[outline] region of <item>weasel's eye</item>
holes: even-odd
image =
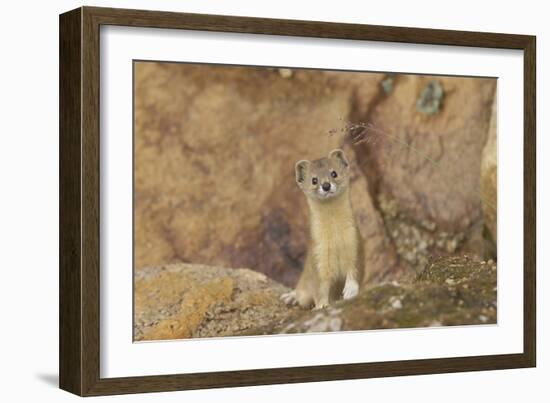
[[[338,175],[337,175],[336,171],[333,171],[332,170],[331,175],[333,178],[337,178]]]
[[[318,183],[318,179],[316,178],[312,178],[312,183],[313,185],[317,185]]]

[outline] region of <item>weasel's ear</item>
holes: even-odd
[[[304,183],[307,172],[310,162],[306,160],[301,160],[296,163],[295,168],[296,181],[300,186]]]
[[[349,163],[345,155],[343,150],[339,149],[333,149],[329,154],[329,158],[332,159],[336,159],[340,161],[345,168],[349,167]]]

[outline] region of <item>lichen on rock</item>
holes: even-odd
[[[145,268],[138,271],[135,280],[135,306],[134,341],[172,339],[237,335],[262,323],[283,319],[295,309],[285,306],[279,299],[280,295],[289,290],[282,285],[253,270],[245,269],[232,269],[202,265],[175,264],[159,267]]]
[[[436,80],[432,80],[424,87],[417,101],[416,106],[419,111],[428,115],[432,115],[437,114],[440,110],[443,100],[444,95],[444,91],[440,81]]]

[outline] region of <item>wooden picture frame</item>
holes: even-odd
[[[536,42],[534,36],[319,22],[286,20],[86,7],[82,7],[60,15],[60,318],[60,388],[82,396],[100,395],[318,381],[532,367],[536,365],[536,272],[536,173],[535,144],[536,100]],[[117,378],[100,378],[99,255],[100,239],[99,104],[100,40],[100,25],[111,25],[295,36],[476,47],[524,50],[524,256],[524,304],[523,353],[498,355],[316,366]]]

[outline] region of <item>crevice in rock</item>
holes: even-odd
[[[379,192],[380,182],[380,176],[377,168],[372,162],[371,156],[373,151],[368,142],[353,143],[353,150],[360,169],[367,179],[368,187],[368,191],[377,209],[376,200],[376,196]],[[350,122],[364,122],[368,124],[372,123],[372,117],[377,107],[392,94],[387,94],[382,87],[382,79],[378,84],[378,91],[375,96],[371,98],[365,110],[360,110],[360,102],[358,102],[359,95],[357,93],[358,89],[355,90],[351,102],[351,108],[349,118]],[[392,85],[394,90],[399,81],[398,77],[394,76]],[[346,139],[350,138],[346,135]]]
[[[353,151],[359,170],[366,179],[367,185],[367,192],[371,199],[374,208],[382,220],[386,248],[390,249],[389,253],[394,254],[395,258],[392,266],[387,268],[384,272],[372,278],[374,280],[381,281],[387,279],[390,274],[399,274],[404,271],[403,263],[401,257],[397,252],[396,244],[390,234],[384,218],[383,212],[380,207],[378,195],[380,191],[380,173],[371,158],[373,151],[368,142],[352,143],[350,147]],[[378,84],[378,90],[375,96],[370,99],[365,109],[361,110],[359,99],[358,89],[356,89],[351,98],[351,106],[349,116],[350,122],[363,122],[367,124],[371,124],[373,115],[376,109],[394,91],[400,79],[395,75],[386,75]],[[391,77],[391,90],[388,90],[388,86],[383,84]],[[346,134],[345,141],[350,142],[350,136]]]

